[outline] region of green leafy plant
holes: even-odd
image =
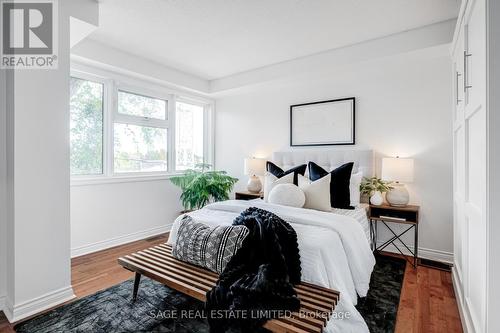
[[[382,193],[390,191],[394,187],[390,186],[391,182],[387,182],[380,179],[381,178],[373,177],[370,178],[364,177],[360,185],[360,190],[361,194],[371,196],[374,192],[378,191]]]
[[[170,180],[173,184],[180,187],[182,191],[181,197],[180,198],[185,209],[190,210],[199,209],[211,202],[221,201],[229,199],[229,194],[238,179],[230,176],[224,171],[209,171],[210,165],[204,164],[197,164],[194,169],[187,170],[183,175],[171,177]]]

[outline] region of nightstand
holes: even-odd
[[[238,200],[247,200],[260,199],[258,198],[263,199],[264,195],[264,193],[263,192],[257,193],[246,191],[235,192],[235,199]]]
[[[406,258],[406,255],[401,250],[396,243],[397,239],[413,256],[413,262],[409,261],[415,269],[417,267],[418,253],[418,235],[419,213],[419,206],[409,205],[405,207],[394,207],[386,204],[378,206],[370,205],[369,209],[370,231],[373,251],[381,251],[391,244]],[[378,247],[377,246],[378,224],[380,222],[391,232],[393,236]],[[414,233],[414,242],[413,251],[407,246],[401,238],[404,234],[413,229]],[[397,233],[391,226],[395,225],[406,225],[405,231]]]

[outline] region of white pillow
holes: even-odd
[[[268,201],[270,203],[287,206],[296,207],[300,208],[303,207],[306,199],[303,191],[297,186],[293,184],[278,184],[270,191]]]
[[[305,177],[298,174],[298,185],[300,189],[304,192],[305,196],[305,201],[304,208],[308,208],[323,211],[331,211],[330,190],[331,175],[330,173],[325,176],[315,181],[312,181]]]
[[[291,173],[280,178],[279,178],[268,172],[266,172],[264,182],[264,202],[268,202],[269,193],[273,188],[275,186],[279,184],[293,184],[294,173]]]
[[[349,188],[350,186],[350,206],[357,207],[360,203],[360,199],[361,195],[360,190],[360,185],[362,181],[363,176],[363,172],[358,172],[351,175]]]

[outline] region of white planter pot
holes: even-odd
[[[381,192],[379,191],[375,191],[370,198],[370,203],[377,206],[382,205],[382,204],[384,200]]]

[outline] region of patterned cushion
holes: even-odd
[[[172,255],[178,259],[196,265],[200,266],[220,274],[232,257],[241,246],[243,241],[248,233],[248,229],[244,226],[222,226],[210,227],[204,224],[197,222],[191,217],[186,214],[179,225],[177,240],[172,249]]]

